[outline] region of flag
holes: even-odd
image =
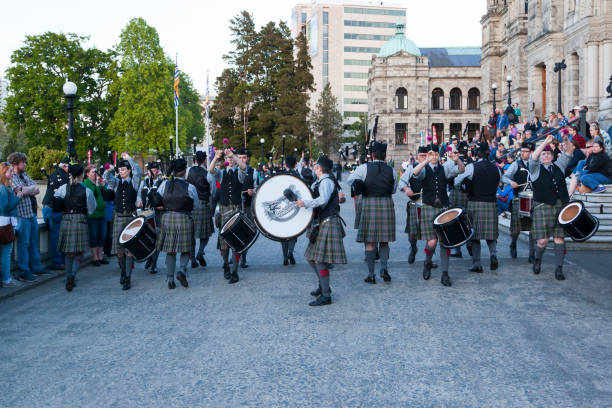
[[[175,108],[177,108],[179,104],[179,88],[178,88],[180,80],[179,79],[179,71],[177,62],[175,63],[174,78],[174,102]]]
[[[206,119],[208,122],[209,116],[209,79],[208,74],[207,72],[206,90],[205,105]]]
[[[433,136],[433,140],[432,142],[435,146],[436,145],[438,144],[437,131],[435,126],[432,126]]]

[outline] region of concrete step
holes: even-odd
[[[580,200],[584,202],[597,203],[608,203],[612,204],[612,193],[606,193],[576,193],[571,197],[574,199]],[[612,191],[612,186],[611,189],[607,191]]]

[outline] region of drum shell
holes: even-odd
[[[461,213],[453,219],[443,224],[437,224],[432,221],[433,225],[433,228],[437,235],[441,245],[446,248],[452,249],[463,245],[470,240],[474,233],[471,223],[467,214],[462,208],[456,208],[456,210],[461,210]],[[434,221],[441,214],[452,209],[442,211],[435,216]]]
[[[124,247],[132,254],[136,262],[142,262],[149,258],[153,253],[155,251],[156,235],[155,229],[151,227],[151,226],[145,217],[136,217],[143,219],[143,224],[139,231],[129,240],[121,244]],[[121,235],[123,234],[123,230]]]
[[[577,242],[582,242],[587,240],[593,236],[597,231],[599,227],[599,219],[591,214],[586,208],[582,202],[577,200],[569,203],[561,209],[558,216],[558,220],[566,233],[573,240]],[[560,221],[561,215],[566,208],[575,204],[576,203],[580,204],[580,211],[577,217],[568,223],[561,223]]]
[[[519,214],[523,217],[527,217],[531,218],[531,214],[533,207],[533,194],[529,192],[520,192],[519,195]]]
[[[241,253],[249,249],[253,245],[257,238],[259,232],[254,222],[247,217],[244,213],[241,213],[231,226],[226,229],[224,224],[219,233],[221,236],[232,250],[237,253]],[[226,224],[232,221],[233,217],[226,222]]]

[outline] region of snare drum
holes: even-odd
[[[527,217],[531,218],[531,214],[533,207],[533,191],[525,191],[519,193],[519,215],[523,217]]]
[[[585,207],[581,201],[572,201],[564,206],[559,213],[558,217],[558,221],[569,236],[575,241],[580,242],[585,241],[592,237],[597,232],[599,225],[599,219],[591,214]]]
[[[446,248],[455,248],[463,245],[470,240],[474,233],[471,223],[465,210],[460,207],[455,207],[447,210],[443,211],[436,216],[433,221],[433,227],[439,239],[442,246]]]
[[[245,213],[238,212],[225,222],[220,232],[221,236],[232,250],[237,253],[241,253],[248,249],[256,240],[258,236],[258,231],[256,226],[252,220],[248,218]]]
[[[152,255],[155,249],[156,238],[156,234],[155,230],[144,216],[139,216],[128,223],[122,231],[119,237],[119,244],[126,248],[133,255],[135,262],[143,262]]]

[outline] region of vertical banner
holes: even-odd
[[[87,151],[88,165],[91,165],[91,159],[92,151],[90,150]]]
[[[114,151],[113,154],[113,164],[116,168],[117,162],[117,151]]]

